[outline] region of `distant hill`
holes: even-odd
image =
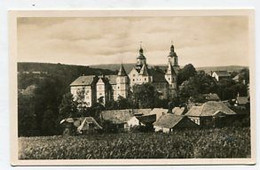
[[[209,74],[211,71],[221,71],[225,70],[229,72],[234,72],[234,71],[238,72],[243,69],[246,68],[248,69],[250,67],[244,66],[240,66],[233,65],[229,66],[216,66],[200,67],[196,68],[197,70],[201,70],[206,71],[204,72]]]

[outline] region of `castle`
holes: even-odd
[[[91,107],[95,103],[102,98],[104,106],[108,101],[114,100],[115,102],[120,97],[127,98],[133,86],[137,84],[150,83],[154,86],[159,93],[161,99],[170,99],[177,95],[177,75],[180,68],[178,62],[178,57],[174,50],[174,46],[171,45],[169,54],[167,57],[167,67],[166,71],[158,67],[148,67],[144,53],[142,47],[140,47],[138,56],[136,59],[136,63],[133,67],[129,73],[127,73],[123,65],[121,64],[117,75],[105,75],[99,76],[95,75],[81,76],[71,83],[70,86],[71,93],[75,98],[79,95],[79,91],[82,91],[84,95],[84,100],[86,104],[86,107]]]

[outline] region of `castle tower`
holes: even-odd
[[[140,47],[139,52],[139,56],[137,57],[136,70],[139,71],[140,71],[143,65],[146,64],[146,58],[143,54],[143,50],[141,46]]]
[[[168,62],[170,62],[176,72],[177,71],[179,70],[178,57],[174,49],[173,43],[170,48],[170,52],[168,56]]]
[[[143,83],[147,83],[150,82],[150,76],[147,64],[143,64],[143,65],[140,71],[139,75],[141,79],[142,84]]]
[[[177,75],[170,61],[168,61],[168,66],[165,74],[165,78],[169,85],[169,98],[172,98],[176,96],[177,94]]]
[[[117,78],[116,79],[116,84],[117,98],[117,100],[119,96],[124,97],[122,98],[126,98],[128,97],[129,85],[129,79],[124,68],[122,64],[121,64],[118,74]]]

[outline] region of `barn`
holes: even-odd
[[[152,125],[154,125],[154,129],[156,133],[157,132],[161,131],[165,133],[168,133],[174,130],[175,129],[191,128],[195,128],[199,126],[185,116],[172,114],[170,113],[168,113],[163,115]]]
[[[218,101],[209,101],[199,106],[192,106],[192,107],[185,115],[194,122],[199,125],[203,127],[219,127],[224,126],[231,123],[230,122],[234,119],[237,114],[223,103],[224,102]]]

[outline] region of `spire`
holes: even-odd
[[[149,72],[148,68],[146,64],[144,64],[141,69],[140,71],[140,75],[147,76],[149,76]]]
[[[121,63],[120,68],[118,74],[118,76],[127,76],[126,72],[122,64]]]
[[[176,75],[175,71],[172,66],[171,62],[168,62],[168,67],[167,68],[166,75]]]

